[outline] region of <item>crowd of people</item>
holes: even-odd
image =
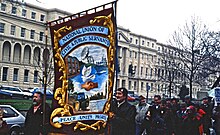
[[[155,95],[153,100],[151,104],[146,103],[145,97],[141,96],[139,98],[139,102],[136,106],[130,104],[127,100],[127,90],[124,88],[120,88],[116,90],[116,99],[112,106],[113,117],[110,123],[111,127],[111,135],[210,135],[210,129],[214,129],[216,135],[220,135],[220,104],[214,105],[211,101],[209,97],[205,97],[202,99],[202,103],[192,102],[190,96],[185,96],[184,100],[180,100],[175,98],[162,99],[160,95]]]
[[[215,106],[211,101],[209,97],[204,97],[201,104],[196,103],[192,102],[190,96],[186,95],[183,101],[175,98],[169,99],[162,99],[160,95],[155,95],[151,104],[146,103],[146,98],[143,96],[139,96],[139,101],[137,105],[132,105],[127,101],[128,93],[127,88],[118,88],[116,91],[116,96],[112,102],[111,107],[111,115],[108,124],[110,130],[106,131],[106,134],[111,135],[211,135],[210,129],[214,129],[214,135],[220,135],[220,104],[216,103]],[[50,127],[49,122],[49,118],[51,110],[48,104],[46,104],[46,114],[44,119],[43,116],[43,94],[40,92],[36,92],[33,97],[33,104],[28,111],[26,116],[25,125],[25,135],[46,135],[49,131]],[[3,128],[8,125],[2,119],[2,111],[0,111],[0,134],[3,134],[7,132]],[[43,126],[43,120],[45,121]]]

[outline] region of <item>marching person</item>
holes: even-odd
[[[216,135],[220,135],[220,127],[219,129],[220,125],[220,103],[217,103],[217,106],[214,106],[213,111],[213,121],[214,119],[213,127],[216,133]]]
[[[167,129],[165,119],[166,115],[164,115],[166,111],[165,107],[163,105],[165,104],[165,100],[163,103],[164,103],[162,106],[161,101],[161,96],[159,95],[155,95],[154,98],[154,104],[151,106],[149,108],[147,112],[146,119],[148,121],[147,123],[146,130],[147,134],[152,135],[167,135]]]
[[[207,97],[205,97],[202,99],[202,103],[200,107],[204,112],[205,110],[205,114],[203,118],[203,119],[202,123],[203,121],[203,128],[204,132],[206,135],[210,135],[209,127],[210,129],[212,126],[212,121],[211,116],[212,118],[212,112],[213,108],[210,102],[209,103],[209,98]]]
[[[198,116],[196,109],[193,105],[189,105],[191,106],[187,107],[186,113],[186,117],[183,120],[183,129],[181,135],[200,135],[200,133],[199,128],[201,124],[201,120]]]
[[[145,97],[141,95],[140,97],[139,95],[139,102],[136,106],[136,111],[137,113],[135,118],[136,128],[136,135],[141,135],[145,129],[146,127],[145,128],[146,124],[145,126],[146,123],[146,119],[145,121],[147,111],[148,111],[149,106],[146,102],[146,98]]]
[[[116,99],[112,104],[112,109],[111,107],[113,114],[112,113],[111,126],[111,135],[135,135],[135,122],[136,110],[135,106],[130,104],[127,100],[128,92],[126,88],[118,88],[116,91]]]
[[[44,113],[43,110],[43,94],[40,92],[35,92],[33,96],[33,104],[28,111],[26,116],[25,123],[25,135],[47,135],[47,133],[49,129],[49,120],[51,111],[50,107],[46,102],[45,105],[45,111]],[[43,125],[43,114],[45,113],[45,125]]]
[[[190,96],[188,95],[187,94],[184,98],[184,102],[186,103],[187,107],[191,106],[192,104],[194,106],[195,105],[191,100]]]
[[[3,115],[4,113],[2,108],[0,108],[0,134],[3,135],[7,135],[9,131],[9,128],[7,123],[4,119],[3,121]]]

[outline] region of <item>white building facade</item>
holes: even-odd
[[[5,85],[18,86],[24,89],[36,87],[40,87],[42,84],[40,81],[38,76],[43,76],[43,71],[36,68],[40,65],[42,68],[41,62],[43,59],[43,52],[49,53],[51,50],[51,43],[49,33],[47,40],[45,35],[46,27],[46,22],[61,18],[73,14],[57,9],[47,9],[29,4],[16,4],[4,1],[6,2],[1,2],[0,17],[0,84]],[[163,68],[161,56],[162,51],[169,46],[157,42],[156,39],[134,33],[133,33],[128,29],[119,26],[117,35],[118,37],[117,60],[119,64],[119,70],[117,80],[117,87],[124,87],[130,90],[134,91],[140,95],[147,96],[147,88],[149,92],[149,97],[153,97],[154,94],[167,95],[168,93],[168,83],[160,80],[159,78],[163,71]],[[179,92],[179,87],[174,86],[172,93],[175,97]],[[193,90],[193,95],[195,98],[196,92],[200,90],[200,89],[196,84]],[[129,73],[129,65],[133,65],[134,74]],[[179,79],[177,86],[181,84],[183,81]]]
[[[24,89],[36,87],[41,87],[42,83],[38,76],[43,76],[43,68],[41,69],[37,68],[40,66],[43,67],[42,63],[43,59],[43,54],[51,52],[51,43],[49,33],[46,41],[46,22],[54,20],[71,14],[67,12],[57,9],[47,9],[39,7],[34,5],[21,3],[12,3],[8,1],[2,1],[0,7],[0,54],[0,84],[5,85],[18,86]]]

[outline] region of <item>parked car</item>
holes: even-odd
[[[12,135],[18,135],[23,133],[24,128],[25,118],[20,112],[10,105],[0,105],[0,108],[3,109],[3,120],[6,121],[7,124],[9,129],[8,128],[9,133],[7,134]]]
[[[49,88],[47,88],[46,93],[46,99],[53,99],[53,91]],[[44,93],[44,88],[41,88],[37,87],[35,88],[34,88],[31,90],[32,94],[32,96],[35,92],[40,91],[42,93]]]
[[[128,101],[133,102],[136,100],[136,99],[129,94],[128,93],[127,99]]]
[[[137,99],[138,101],[139,97],[137,94],[136,95],[134,91],[129,90],[128,93],[131,97],[135,98],[136,101]]]
[[[0,90],[0,99],[8,99],[12,98],[12,94],[7,92],[3,91]]]
[[[133,102],[137,100],[129,94],[128,93],[127,99],[129,102]],[[116,99],[116,93],[113,94],[113,99]]]
[[[21,88],[12,86],[8,86],[2,85],[0,87],[0,97],[5,98],[9,98],[24,99],[31,99],[32,97],[32,93],[28,92],[24,92]]]

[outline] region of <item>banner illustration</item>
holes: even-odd
[[[72,134],[76,133],[77,134],[85,132],[97,132],[102,133],[106,127],[106,125],[110,116],[110,108],[113,92],[115,64],[115,56],[116,48],[115,43],[116,37],[116,27],[114,6],[116,2],[112,2],[89,10],[82,13],[80,13],[64,18],[60,24],[60,20],[49,22],[54,55],[55,79],[53,107],[54,108],[50,118],[50,122],[53,127],[69,132],[69,129],[73,129]],[[96,9],[101,7],[103,9],[96,12]],[[94,10],[95,12],[91,13],[88,12]],[[70,18],[72,19],[65,19]]]

